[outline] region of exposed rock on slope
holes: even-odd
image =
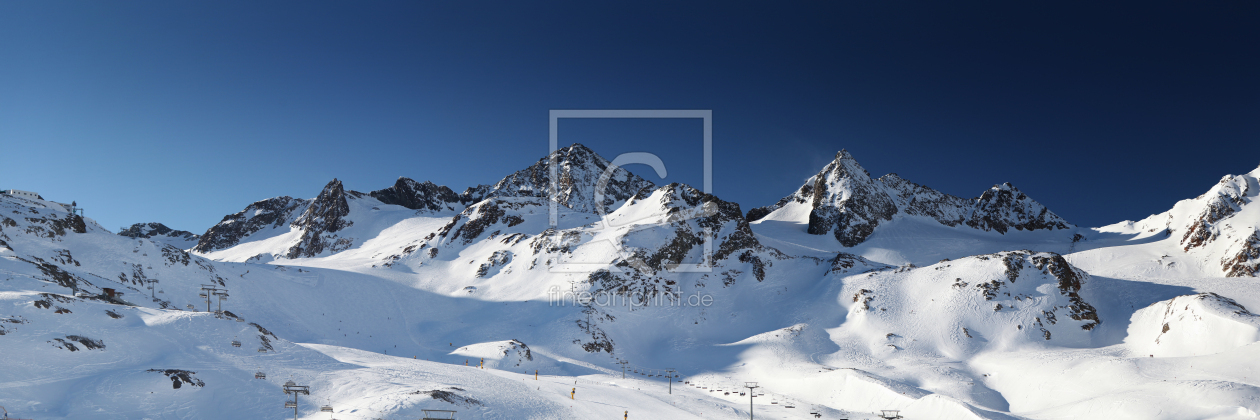
[[[429,181],[419,182],[401,176],[392,187],[371,192],[370,195],[385,204],[399,205],[410,209],[434,212],[444,212],[459,211],[464,208],[461,198],[448,187],[436,185]]]
[[[1009,183],[1003,183],[989,189],[976,199],[966,222],[968,226],[987,231],[991,230],[1004,233],[1011,229],[1020,230],[1045,230],[1068,229],[1070,224],[1021,192]]]
[[[757,281],[766,280],[768,268],[773,266],[774,261],[789,258],[782,253],[759,242],[742,216],[738,204],[725,201],[686,185],[674,183],[653,190],[643,189],[607,218],[611,225],[626,227],[620,239],[621,254],[610,263],[610,269],[596,271],[588,277],[593,292],[629,296],[645,301],[654,296],[677,292],[677,274],[670,272],[679,268],[710,266],[724,286],[730,286],[746,272]]]
[[[194,251],[205,253],[229,248],[238,244],[245,238],[265,228],[277,228],[290,223],[294,214],[302,214],[311,200],[299,199],[286,196],[282,196],[254,202],[240,212],[226,216],[219,223],[207,230],[201,237]]]
[[[138,223],[120,231],[117,235],[133,238],[144,238],[174,245],[180,248],[187,248],[197,244],[201,236],[187,231],[178,230],[174,230],[160,223],[152,222],[149,223]],[[190,246],[182,246],[186,244]]]
[[[903,351],[911,351],[962,359],[991,345],[1004,346],[1020,342],[1052,342],[1059,346],[1079,347],[1091,344],[1090,334],[1103,322],[1094,306],[1080,295],[1089,280],[1088,274],[1071,266],[1060,254],[1028,251],[1008,251],[939,262],[925,267],[874,267],[862,271],[833,269],[829,276],[844,278],[846,303],[855,324],[849,328],[865,336],[875,354]],[[853,258],[837,258],[838,262],[850,264]]]
[[[653,187],[654,184],[622,168],[614,169],[603,193],[603,203],[594,203],[596,185],[601,175],[611,163],[580,143],[558,150],[529,167],[509,175],[488,189],[483,186],[471,188],[464,193],[465,201],[477,201],[493,197],[547,197],[550,186],[549,162],[554,161],[557,168],[557,185],[556,200],[561,204],[579,212],[593,213],[600,206],[609,211],[642,189]]]
[[[1244,307],[1231,299],[1212,293],[1181,296],[1153,304],[1136,312],[1129,327],[1126,342],[1131,350],[1140,355],[1149,355],[1155,357],[1175,357],[1196,356],[1218,353],[1252,343],[1260,340],[1260,317],[1250,312]]]
[[[289,249],[287,258],[311,257],[321,254],[326,248],[335,253],[348,248],[352,239],[338,237],[335,233],[354,224],[346,218],[349,214],[350,208],[346,200],[347,193],[339,180],[333,179],[290,226],[301,229],[303,233],[300,242]],[[362,193],[350,191],[356,198],[363,197]]]
[[[1168,211],[1150,216],[1138,222],[1126,221],[1100,228],[1101,231],[1133,234],[1143,237],[1158,235],[1176,239],[1183,252],[1203,258],[1211,265],[1220,267],[1220,274],[1231,277],[1253,277],[1260,274],[1260,205],[1255,204],[1256,198],[1260,193],[1260,167],[1247,174],[1226,176],[1204,194],[1196,198],[1179,201]]]
[[[773,205],[750,210],[746,218],[751,221],[763,219],[807,221],[809,234],[831,234],[844,246],[851,247],[864,242],[881,223],[890,221],[897,215],[926,216],[946,226],[965,225],[976,229],[1005,233],[1012,228],[1017,230],[1066,229],[1071,225],[1008,183],[994,186],[975,199],[965,199],[942,193],[891,174],[874,180],[847,151],[841,150],[835,159],[792,194]]]

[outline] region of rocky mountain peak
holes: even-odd
[[[346,193],[340,180],[335,178],[323,188],[318,196],[314,199],[301,216],[292,223],[293,227],[312,229],[317,229],[329,232],[335,232],[351,225],[350,221],[344,219],[349,213],[349,206],[346,199]]]
[[[897,211],[897,207],[885,189],[875,181],[847,150],[840,150],[833,161],[812,178],[813,186],[807,193],[812,195],[808,232],[817,235],[832,234],[845,246],[851,247],[866,240],[880,221],[890,220]]]
[[[881,223],[890,221],[898,214],[929,217],[944,225],[955,226],[965,223],[970,227],[1004,233],[1012,228],[1022,230],[1069,228],[1068,223],[1008,183],[996,185],[977,198],[970,200],[939,192],[891,173],[874,180],[847,150],[842,150],[819,173],[811,177],[795,192],[773,205],[750,210],[746,218],[754,221],[774,215],[776,219],[795,220],[801,215],[808,214],[808,232],[812,234],[832,234],[843,246],[852,247],[865,241]]]
[[[603,194],[604,198],[601,203],[595,203],[595,188],[600,177],[609,167],[610,162],[585,146],[576,143],[571,146],[559,149],[527,168],[509,175],[497,183],[482,195],[478,188],[464,192],[468,199],[499,197],[548,197],[551,184],[550,165],[554,163],[557,170],[557,189],[554,200],[565,206],[581,212],[595,212],[598,205],[609,211],[632,196],[642,188],[655,186],[651,182],[643,179],[622,168],[613,169]]]
[[[1018,230],[1059,229],[1066,229],[1070,227],[1066,221],[1039,203],[1033,200],[1009,183],[1003,183],[992,187],[977,198],[967,225],[982,230],[992,230],[1004,233],[1013,228]]]
[[[289,225],[303,230],[300,242],[288,249],[287,258],[313,257],[322,253],[327,249],[337,252],[348,247],[351,241],[349,238],[339,238],[335,233],[354,224],[347,219],[350,209],[347,196],[358,198],[362,193],[344,190],[341,181],[334,178],[310,204],[302,214]]]

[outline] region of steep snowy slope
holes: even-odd
[[[1192,265],[1197,272],[1207,276],[1223,275],[1229,277],[1256,277],[1260,272],[1260,204],[1255,204],[1257,195],[1260,195],[1260,167],[1246,174],[1225,176],[1202,196],[1178,202],[1168,211],[1150,216],[1140,221],[1126,221],[1096,229],[1100,232],[1120,234],[1130,237],[1136,242],[1156,242],[1132,253],[1156,254],[1158,260],[1164,260],[1165,268],[1181,259],[1183,266]],[[1179,254],[1189,258],[1174,258]]]
[[[893,173],[874,180],[846,150],[837,153],[835,159],[793,193],[773,205],[750,210],[747,217],[750,221],[766,220],[807,223],[807,232],[814,235],[831,235],[844,247],[854,247],[870,238],[877,228],[899,216],[923,216],[946,226],[966,226],[974,229],[1004,233],[1009,231],[1060,230],[1069,228],[1070,224],[1008,183],[994,186],[977,198],[968,200],[939,192],[903,179]]]

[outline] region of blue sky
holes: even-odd
[[[1205,4],[1086,2],[814,2],[801,4],[669,2],[85,2],[6,1],[0,12],[0,187],[35,190],[58,202],[76,200],[107,228],[154,220],[198,233],[253,201],[280,195],[312,197],[334,176],[360,192],[388,187],[399,175],[455,188],[490,183],[546,154],[548,109],[713,109],[714,121],[714,193],[747,209],[774,203],[846,147],[875,176],[891,172],[948,193],[972,198],[994,183],[1009,181],[1075,224],[1094,226],[1144,217],[1204,192],[1223,175],[1247,172],[1260,164],[1260,7],[1255,1]],[[562,121],[561,143],[583,142],[610,159],[623,151],[648,151],[662,156],[671,172],[664,181],[700,184],[698,121]],[[630,169],[657,182],[642,166]]]

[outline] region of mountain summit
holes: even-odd
[[[1008,183],[996,185],[975,199],[965,199],[940,192],[904,179],[893,173],[874,180],[847,150],[840,150],[832,162],[806,181],[797,191],[773,205],[749,210],[747,217],[750,222],[763,219],[808,221],[808,232],[815,235],[832,234],[844,247],[853,247],[865,241],[881,223],[891,221],[897,215],[929,217],[946,226],[963,225],[977,229],[1005,233],[1009,230],[1068,229],[1070,224]]]
[[[594,203],[595,188],[601,175],[609,168],[610,162],[584,145],[576,143],[570,146],[556,150],[529,167],[508,175],[493,186],[480,186],[471,188],[463,194],[465,201],[471,203],[494,197],[546,197],[551,186],[549,163],[554,162],[557,170],[557,181],[556,202],[579,212],[594,213],[598,204],[609,212],[644,188],[655,188],[654,184],[620,167],[614,169],[603,193],[603,203]]]
[[[1177,239],[1179,248],[1185,253],[1199,257],[1210,266],[1219,266],[1223,275],[1230,277],[1254,277],[1260,274],[1260,204],[1255,204],[1260,193],[1260,167],[1246,174],[1225,176],[1206,192],[1198,197],[1179,201],[1170,210],[1150,216],[1140,221],[1125,221],[1097,229],[1104,232],[1135,234],[1141,237],[1160,235]]]

